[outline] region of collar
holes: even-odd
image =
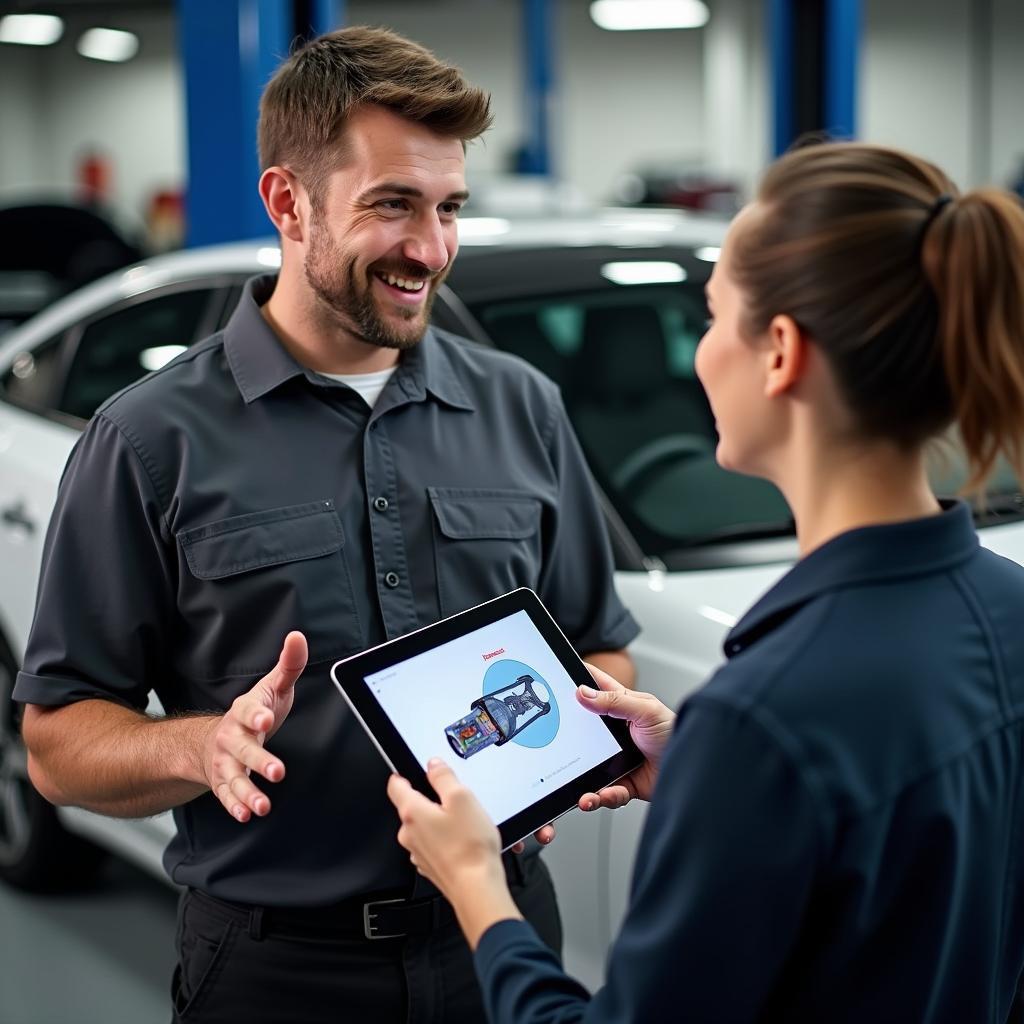
[[[944,571],[969,559],[979,547],[970,509],[966,502],[942,502],[943,510],[940,514],[898,523],[862,527],[848,531],[830,540],[803,558],[765,594],[754,605],[728,633],[723,643],[726,657],[734,657],[779,625],[811,600],[827,593],[858,585]]]
[[[260,307],[269,299],[276,283],[275,275],[264,275],[247,280],[242,296],[223,333],[226,358],[243,399],[249,405],[296,376],[304,376],[318,386],[345,387],[339,383],[319,375],[298,363],[289,353],[260,312]],[[433,328],[429,328],[421,342],[403,353],[397,371],[392,379],[400,388],[409,401],[423,401],[428,394],[453,407],[471,411],[475,408],[458,378],[449,353],[450,344],[440,339]]]

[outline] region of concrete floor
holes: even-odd
[[[23,893],[0,884],[0,1024],[168,1024],[171,1018],[169,988],[175,956],[173,947],[177,894],[169,887],[115,858],[109,860],[96,886],[74,895],[44,896]]]

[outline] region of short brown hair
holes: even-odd
[[[991,187],[961,195],[946,175],[929,162],[891,148],[853,143],[833,143],[802,148],[783,156],[767,170],[758,192],[758,209],[736,236],[731,253],[732,272],[745,297],[745,335],[761,336],[775,314],[789,314],[824,353],[862,436],[888,439],[904,447],[917,447],[955,422],[962,436],[972,474],[967,489],[978,488],[1003,452],[1020,472],[1024,469],[1024,210],[1013,195]]]
[[[492,121],[488,93],[467,83],[458,68],[438,60],[429,50],[386,29],[361,26],[332,31],[303,45],[280,66],[264,90],[260,105],[258,140],[261,167],[286,166],[296,174],[316,202],[321,198],[328,174],[340,162],[345,119],[358,105],[376,104],[440,134],[467,142],[483,134]]]

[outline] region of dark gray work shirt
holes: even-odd
[[[152,688],[167,711],[223,710],[275,664],[285,633],[300,628],[309,641],[309,666],[297,684],[294,710],[268,745],[287,765],[286,779],[266,787],[274,802],[270,816],[240,826],[209,793],[175,810],[178,832],[164,859],[172,878],[226,899],[277,905],[318,904],[408,884],[412,876],[385,793],[387,767],[329,680],[331,662],[522,585],[534,588],[580,653],[621,648],[639,631],[613,590],[611,552],[591,481],[554,384],[516,358],[431,330],[418,347],[406,352],[372,411],[353,389],[304,369],[285,350],[257,308],[273,291],[273,277],[251,282],[227,328],[110,400],[98,411],[69,459],[47,538],[35,620],[14,697],[47,706],[100,697],[142,709]]]
[[[568,978],[526,924],[503,921],[484,934],[476,955],[482,990],[494,1024],[585,1021],[648,1024],[655,1021],[1001,1023],[1009,1019],[1024,963],[1024,569],[980,547],[965,504],[933,518],[850,531],[808,555],[752,608],[726,638],[728,663],[684,705],[662,766],[637,858],[628,914],[610,955],[607,985],[592,998]]]

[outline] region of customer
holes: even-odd
[[[261,195],[282,243],[281,274],[251,281],[227,328],[102,406],[77,447],[66,470],[46,547],[37,615],[14,697],[27,703],[23,725],[33,781],[48,799],[113,815],[142,816],[173,807],[178,830],[164,860],[185,891],[173,999],[182,1021],[438,1023],[483,1015],[470,955],[447,904],[413,872],[394,839],[384,763],[329,681],[331,662],[522,585],[534,588],[559,617],[575,647],[631,674],[623,647],[638,631],[612,589],[610,550],[593,488],[554,385],[520,361],[429,328],[430,306],[457,253],[457,214],[466,197],[464,146],[490,122],[488,97],[423,48],[382,29],[350,28],[317,39],[288,58],[265,89],[260,112]],[[505,861],[516,903],[554,949],[560,944],[560,924],[549,877],[536,855]],[[142,715],[152,688],[171,717],[153,720]]]
[[[651,696],[629,693],[595,670],[601,693],[579,689],[583,706],[628,719],[648,763],[624,784],[582,799],[585,808],[651,798],[624,925],[611,951],[606,986],[592,997],[568,977],[515,911],[498,868],[496,833],[474,800],[444,765],[430,771],[440,808],[394,777],[388,787],[403,822],[398,836],[420,870],[448,894],[472,947],[492,1021],[1004,1022],[1020,997],[1024,935],[1024,569],[980,547],[967,504],[937,502],[925,472],[925,443],[956,424],[976,487],[1002,452],[1024,469],[1024,213],[1010,195],[988,188],[960,196],[936,167],[896,150],[836,143],[793,152],[768,169],[757,198],[733,223],[708,289],[713,321],[697,352],[697,368],[717,419],[721,465],[775,482],[792,505],[802,559],[733,628],[725,641],[726,664],[673,716]]]

